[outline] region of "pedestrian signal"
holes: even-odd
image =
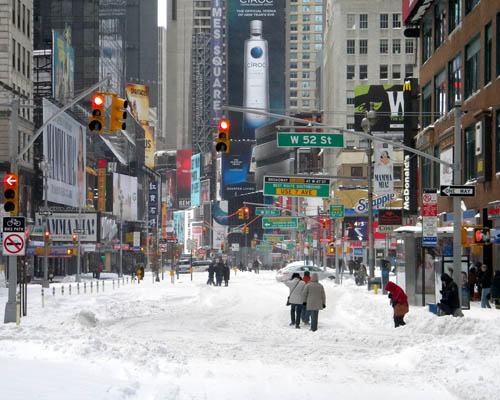
[[[490,242],[490,230],[487,228],[475,228],[474,231],[474,243],[477,244],[489,244]]]

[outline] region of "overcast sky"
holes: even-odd
[[[161,26],[166,27],[166,4],[167,0],[158,0],[158,26]]]

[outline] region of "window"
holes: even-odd
[[[308,43],[303,43],[302,46],[302,50],[309,51],[310,49],[310,44]]]
[[[346,99],[347,105],[354,105],[354,91],[352,90],[347,90],[346,93]]]
[[[463,162],[464,170],[464,176],[465,182],[476,178],[475,159],[475,126],[471,125],[465,129],[464,159],[464,164]]]
[[[305,107],[309,107],[310,105],[310,101],[308,100],[302,100],[302,106]]]
[[[465,13],[466,15],[471,12],[474,7],[478,4],[480,0],[465,0]]]
[[[347,54],[355,54],[355,40],[352,39],[348,39],[347,42]]]
[[[359,53],[362,54],[367,54],[368,52],[368,40],[366,39],[361,39],[359,42]]]
[[[448,110],[454,108],[456,102],[461,102],[461,91],[462,87],[461,78],[461,56],[459,53],[455,58],[448,63],[448,76],[449,100]]]
[[[297,88],[297,81],[290,81],[290,87],[293,88]]]
[[[304,62],[303,61],[302,66],[304,69],[309,69],[310,67],[310,63],[308,62]]]
[[[13,0],[12,5],[12,24],[14,24],[15,26],[16,16],[15,3]]]
[[[323,20],[323,16],[321,15],[314,15],[314,21],[317,22],[322,22]]]
[[[400,166],[394,166],[393,169],[393,176],[394,180],[401,180],[402,178],[402,167]]]
[[[20,72],[21,72],[21,47],[20,43],[17,43],[17,71]]]
[[[297,53],[290,53],[290,59],[295,60],[296,60],[298,56]]]
[[[368,29],[368,14],[360,14],[360,29]]]
[[[408,78],[413,77],[414,66],[411,64],[406,64],[405,67],[405,78]]]
[[[448,25],[449,30],[450,34],[459,24],[461,20],[462,8],[462,0],[449,0],[449,15],[448,20],[449,26]]]
[[[293,12],[297,12],[298,10],[297,6],[298,7],[299,6],[293,5],[290,7],[290,11]]]
[[[491,81],[492,69],[492,25],[490,21],[485,28],[485,34],[484,57],[484,85]]]
[[[388,54],[388,39],[380,39],[380,54]]]
[[[303,22],[310,22],[310,15],[303,15],[302,18]]]
[[[26,73],[26,50],[23,45],[22,50],[22,73],[25,77]]]
[[[424,127],[428,126],[431,122],[432,116],[431,101],[432,93],[431,82],[430,82],[424,86],[422,92],[422,127]]]
[[[317,31],[321,32],[323,28],[321,24],[315,24],[314,27],[314,31],[319,32]]]
[[[314,6],[314,11],[317,13],[322,13],[323,11],[323,6]]]
[[[310,81],[303,81],[302,84],[302,88],[308,89],[312,86],[311,85]]]
[[[310,79],[310,72],[302,72],[302,79]]]
[[[302,59],[310,59],[310,53],[303,53],[302,55]]]
[[[12,39],[12,68],[15,69],[16,63],[16,43],[15,39]]]
[[[291,72],[290,74],[290,78],[292,79],[296,79],[297,77],[297,72]]]
[[[26,22],[25,24],[26,16],[26,8],[24,4],[22,6],[22,30],[24,35],[26,32]]]
[[[297,62],[291,62],[290,65],[290,69],[297,69]]]
[[[392,79],[399,80],[397,79],[401,79],[401,65],[397,64],[393,64],[395,65],[392,65]]]
[[[359,68],[360,78],[358,79],[368,79],[368,66],[366,65],[360,65]]]
[[[322,34],[315,34],[314,37],[315,37],[315,41],[322,41]]]
[[[303,34],[302,36],[302,40],[305,41],[310,41],[310,34]]]
[[[399,13],[394,13],[396,14],[392,14],[392,27],[395,28],[401,28],[401,14]]]
[[[465,87],[464,97],[467,98],[479,89],[480,61],[479,57],[480,55],[480,50],[481,44],[480,37],[479,33],[475,38],[468,43],[465,48],[465,73],[464,77]]]
[[[401,39],[393,39],[392,42],[392,53],[395,54],[401,54]]]
[[[303,91],[302,93],[302,97],[307,98],[311,97],[310,96],[310,92],[308,91]]]
[[[446,95],[447,97],[446,88],[446,73],[443,68],[434,78],[434,117],[437,119],[445,115],[447,108],[447,102]]]
[[[438,0],[434,9],[434,27],[435,31],[434,38],[434,49],[437,49],[446,39],[446,6],[444,0]]]
[[[414,40],[412,39],[405,39],[405,53],[408,54],[413,54],[414,52]]]
[[[382,79],[388,79],[388,65],[380,65],[380,71],[379,78]]]
[[[432,51],[431,42],[432,44],[432,23],[430,18],[425,18],[423,24],[423,29],[422,52],[422,60],[423,64],[430,56]]]
[[[290,50],[297,50],[298,48],[298,47],[297,43],[291,43],[290,46]]]
[[[292,107],[296,107],[297,105],[297,100],[290,100],[290,106]]]
[[[500,110],[496,110],[495,127],[495,171],[496,173],[500,172]]]
[[[290,24],[290,29],[293,33],[294,32],[298,30],[298,28],[296,24],[292,24],[291,26]]]
[[[290,22],[297,22],[298,20],[298,16],[296,15],[290,15]]]
[[[290,40],[293,41],[297,41],[298,37],[297,34],[291,34],[290,36]]]
[[[309,5],[305,5],[302,7],[302,11],[305,12],[309,13],[310,11],[310,7]]]
[[[350,176],[361,177],[363,176],[363,167],[361,166],[354,166],[356,167],[351,167],[351,172]]]
[[[318,51],[320,51],[322,48],[322,44],[320,43],[315,43],[314,45],[314,49]]]
[[[305,32],[306,32],[310,31],[310,25],[308,24],[303,24],[302,27],[302,31]]]
[[[20,31],[21,29],[21,4],[20,0],[18,0],[17,3],[17,26]]]
[[[290,93],[290,97],[295,97],[293,98],[297,97],[297,91],[295,90],[291,90]]]
[[[350,80],[354,79],[355,75],[355,66],[353,65],[347,65],[347,69],[346,67],[347,73],[347,80]]]
[[[383,29],[387,29],[388,27],[388,25],[389,15],[386,13],[382,14],[380,14],[380,28]]]
[[[28,50],[27,52],[27,78],[30,78],[31,72],[31,54]],[[29,108],[28,110],[28,116],[29,114]]]

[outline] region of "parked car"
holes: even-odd
[[[285,267],[277,271],[276,277],[277,281],[282,282],[290,279],[293,273],[299,273],[302,278],[305,271],[317,272],[320,280],[328,278],[329,279],[335,279],[335,272],[333,269],[327,268],[324,270],[316,265],[308,264],[304,261],[296,261],[286,265]]]
[[[198,261],[193,261],[192,265],[195,272],[204,272],[208,271],[209,266],[214,262],[211,260],[196,260]]]
[[[190,273],[191,265],[191,260],[189,259],[182,259],[182,258],[178,260],[176,267],[176,271],[179,275],[180,274]]]

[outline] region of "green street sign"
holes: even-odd
[[[313,243],[314,235],[312,234],[308,234],[307,239],[308,243]]]
[[[280,210],[276,209],[262,208],[256,208],[256,215],[271,216],[279,216],[280,214]]]
[[[272,246],[266,245],[257,245],[256,248],[257,251],[272,251]]]
[[[300,232],[305,230],[305,225],[302,223],[301,225],[300,223],[297,229],[297,231],[301,231]]]
[[[264,176],[264,180],[263,184],[264,190],[264,195],[275,196],[311,197],[316,197],[329,198],[330,194],[330,179],[326,178],[312,178],[296,176],[288,177]]]
[[[265,241],[276,242],[280,242],[284,241],[285,237],[284,235],[267,235],[265,233],[263,238]]]
[[[289,243],[286,245],[286,249],[289,250],[294,250],[295,248],[295,244],[291,243]]]
[[[330,206],[329,213],[331,218],[344,218],[344,205],[338,205],[330,204]]]
[[[282,217],[266,218],[262,217],[262,229],[272,229],[276,228],[289,229],[293,229],[298,227],[298,217]]]
[[[278,132],[277,137],[277,147],[297,147],[320,148],[344,148],[344,138],[342,133],[332,133],[316,132],[306,133],[284,132]]]

